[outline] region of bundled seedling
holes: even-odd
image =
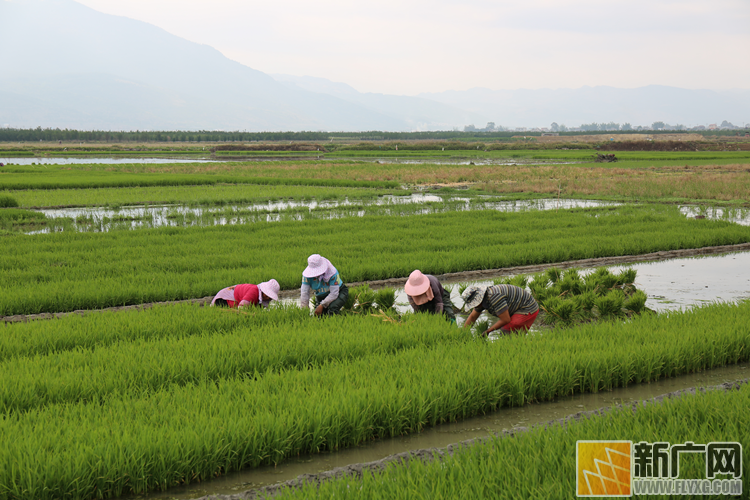
[[[376,312],[393,312],[393,307],[395,303],[395,289],[391,288],[384,288],[377,290],[372,290],[369,285],[365,283],[350,290],[347,301],[342,309],[346,312],[358,314],[370,314]]]
[[[618,273],[614,273],[607,268],[601,267],[583,277],[578,269],[571,269],[564,271],[553,267],[531,277],[523,275],[495,280],[495,284],[512,284],[523,288],[527,286],[530,292],[538,302],[544,314],[540,316],[540,323],[550,325],[562,324],[566,325],[600,319],[613,319],[629,317],[649,310],[645,305],[647,297],[645,293],[636,289],[634,283],[637,271],[631,268],[625,269]]]

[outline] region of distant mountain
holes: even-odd
[[[306,76],[299,77],[290,75],[274,74],[272,77],[289,88],[327,94],[362,106],[372,111],[384,114],[395,119],[405,120],[411,130],[450,130],[455,127],[473,123],[478,123],[486,119],[486,113],[466,111],[456,107],[425,98],[372,93],[361,93],[345,83],[334,82],[326,79]]]
[[[78,128],[122,128],[264,130],[410,130],[407,122],[329,95],[288,88],[267,75],[228,59],[213,48],[184,40],[152,25],[127,18],[103,14],[70,0],[1,0],[0,8],[0,124],[23,127],[48,126],[74,126]]]
[[[655,121],[688,125],[718,123],[725,119],[737,125],[750,122],[750,90],[720,92],[655,86],[632,89],[601,87],[575,89],[495,91],[481,88],[406,96],[362,93],[348,85],[319,78],[282,75],[270,76],[231,60],[213,48],[184,40],[152,25],[127,18],[100,13],[71,0],[0,0],[0,124],[26,128],[40,126],[84,129],[237,130],[259,131],[300,130],[369,131],[447,130],[472,124],[482,128],[489,120],[503,126],[545,127],[554,122],[571,126],[594,122],[629,122],[633,125],[649,125]]]
[[[737,125],[750,122],[750,90],[735,90],[722,92],[707,90],[691,90],[664,86],[653,85],[634,89],[622,89],[610,87],[585,87],[577,89],[503,90],[498,91],[482,88],[476,88],[464,91],[449,91],[438,93],[421,93],[420,97],[440,102],[469,111],[481,112],[497,124],[506,126],[547,127],[553,122],[574,126],[586,123],[612,122],[648,126],[657,121],[662,121],[673,125],[680,124],[691,126],[720,122],[726,120]]]

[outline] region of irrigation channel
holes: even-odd
[[[376,441],[357,447],[340,451],[301,456],[282,463],[275,467],[268,466],[226,475],[211,481],[176,488],[170,491],[137,496],[122,497],[126,499],[192,499],[207,495],[232,495],[294,479],[303,474],[314,474],[349,465],[378,461],[399,453],[434,448],[441,448],[464,441],[523,427],[529,427],[560,419],[573,414],[623,404],[630,404],[669,393],[695,387],[707,387],[750,378],[750,364],[738,364],[692,374],[596,393],[579,394],[549,402],[502,409],[496,412],[455,423],[437,425],[418,434]]]
[[[425,214],[448,210],[493,210],[507,212],[585,208],[617,205],[617,203],[595,200],[550,198],[527,200],[504,200],[497,196],[461,197],[454,196],[446,197],[432,194],[416,193],[407,196],[385,195],[373,200],[357,200],[347,198],[343,200],[271,201],[265,203],[211,207],[176,205],[148,205],[117,208],[98,207],[90,208],[49,208],[36,210],[54,222],[50,226],[26,234],[39,234],[67,230],[83,232],[104,232],[117,229],[227,225],[293,220],[300,221],[310,218],[336,218],[356,216],[360,217],[371,214],[394,215],[401,207],[419,205],[423,207],[415,213]],[[685,216],[725,220],[750,226],[750,210],[742,208],[729,209],[690,205],[679,207]]]

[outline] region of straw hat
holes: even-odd
[[[280,290],[280,287],[278,283],[274,278],[270,280],[259,284],[258,287],[261,292],[268,297],[273,300],[278,300],[278,294]]]
[[[462,295],[466,308],[472,309],[478,306],[482,301],[485,295],[486,288],[475,286],[471,286],[466,288]]]
[[[320,276],[324,274],[328,267],[328,262],[325,258],[318,254],[313,254],[308,257],[308,265],[302,273],[304,277],[310,278],[314,278]]]
[[[430,287],[429,279],[419,270],[415,270],[410,275],[405,285],[404,289],[406,294],[412,296],[412,297],[424,294]]]

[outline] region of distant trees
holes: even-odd
[[[582,124],[580,128],[583,131],[616,131],[620,130],[620,125],[614,122],[604,123],[594,123],[588,124]]]
[[[665,128],[665,123],[661,121],[657,121],[652,123],[651,128],[654,130],[660,130]]]
[[[622,125],[620,129],[623,131],[632,131],[633,129],[633,128],[630,123],[627,122],[623,124]]]

